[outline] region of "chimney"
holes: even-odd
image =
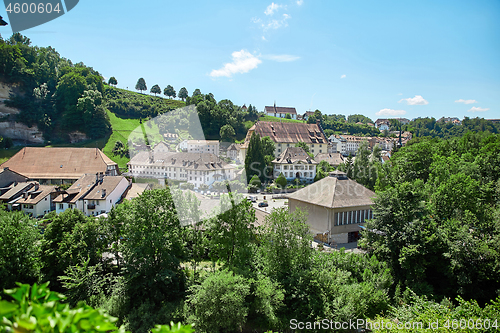
[[[101,172],[99,174],[99,179],[101,184],[102,184],[104,176],[104,174],[105,173]]]
[[[106,195],[106,189],[102,189],[102,197],[103,199]]]

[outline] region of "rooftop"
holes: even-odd
[[[329,174],[331,175],[324,178],[306,187],[288,195],[288,198],[328,208],[338,208],[364,206],[373,204],[372,198],[375,196],[375,193],[354,181],[346,177],[345,173],[338,170]]]
[[[117,168],[117,164],[110,159],[100,150],[96,148],[60,148],[38,147],[25,147],[8,160],[1,165],[1,167],[6,167],[31,179],[77,179],[86,173],[106,172],[109,165]]]

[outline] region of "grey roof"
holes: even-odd
[[[18,183],[14,186],[13,186],[7,191],[2,195],[0,196],[0,200],[9,200],[19,194],[27,190],[28,190],[37,184],[39,183],[32,181],[30,182],[22,182]]]
[[[343,156],[339,153],[319,153],[315,156],[315,160],[318,162],[325,160],[331,165],[339,165],[343,163],[344,163]]]
[[[43,199],[56,190],[56,186],[44,185],[40,185],[37,190],[32,190],[25,192],[21,198],[15,203],[24,204],[37,204]]]
[[[300,190],[288,195],[289,199],[297,200],[303,202],[328,208],[338,208],[353,207],[371,205],[373,204],[372,198],[375,196],[375,193],[354,181],[350,179],[339,179],[333,175],[322,179]]]
[[[290,164],[294,163],[315,164],[319,164],[315,160],[311,159],[309,155],[305,151],[302,147],[288,147],[285,151],[280,154],[276,159],[272,161],[272,163],[279,164]]]
[[[80,199],[89,200],[105,200],[109,194],[113,191],[124,177],[122,176],[105,176],[96,184],[96,174],[86,174],[81,177],[69,188],[63,193],[53,200],[53,202],[60,203],[60,202],[73,203],[73,204]],[[105,194],[103,197],[103,188],[105,190]]]
[[[265,112],[268,113],[284,113],[295,114],[297,113],[295,108],[293,107],[283,107],[269,106],[265,106]]]
[[[188,170],[210,170],[229,169],[233,169],[234,167],[230,165],[214,154],[208,153],[190,153],[182,152],[156,153],[152,154],[144,150],[133,157],[128,164],[131,165],[150,165],[155,166],[178,167],[182,167]]]

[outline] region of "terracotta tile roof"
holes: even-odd
[[[16,201],[16,203],[21,204],[36,204],[42,200],[51,193],[55,191],[56,187],[57,186],[43,185],[39,185],[38,189],[36,190],[30,190],[24,193],[23,194],[22,198]]]
[[[289,122],[271,122],[259,121],[248,131],[250,132],[254,127],[254,131],[262,137],[269,136],[275,143],[292,143],[303,142],[307,144],[316,143],[326,143],[328,142],[323,132],[318,124],[309,124]],[[246,140],[249,140],[248,135]]]
[[[10,159],[2,164],[1,167],[7,167],[31,179],[77,179],[86,173],[106,172],[108,166],[113,166],[117,168],[117,164],[110,159],[100,150],[96,148],[58,148],[36,147],[24,147]]]
[[[314,183],[287,196],[288,198],[300,201],[314,205],[322,206],[328,208],[340,208],[373,205],[372,199],[375,195],[375,193],[354,181],[351,179],[340,177],[330,176],[326,177]]]
[[[335,165],[336,166],[341,164],[344,163],[343,156],[339,153],[320,153],[315,156],[315,160],[318,162],[325,160],[331,165]]]
[[[265,106],[265,112],[268,113],[284,113],[295,114],[297,113],[295,108],[293,107],[283,107],[269,106]]]
[[[302,147],[288,147],[285,151],[281,153],[279,157],[272,161],[272,163],[279,164],[292,164],[300,162],[306,164],[319,164],[315,160],[311,159],[309,155],[305,151]]]

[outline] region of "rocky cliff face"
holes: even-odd
[[[0,121],[0,134],[2,136],[9,137],[19,144],[43,144],[44,142],[43,134],[36,125],[29,127],[27,125],[15,121],[16,117],[21,111],[18,109],[9,107],[5,105],[5,101],[8,100],[11,94],[22,94],[19,89],[19,85],[6,83],[0,81]],[[76,143],[82,141],[88,140],[88,137],[83,133],[76,131],[69,133],[70,143]]]
[[[43,144],[44,141],[42,132],[38,129],[36,125],[29,127],[24,124],[14,121],[20,110],[6,106],[4,101],[8,100],[11,94],[20,94],[19,87],[15,84],[9,84],[0,82],[0,117],[5,120],[0,122],[0,135],[12,138],[15,141],[21,141],[27,144]]]

